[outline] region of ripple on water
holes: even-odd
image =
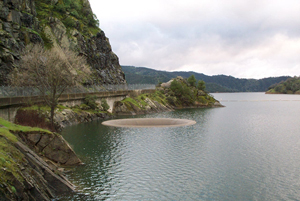
[[[101,122],[88,124],[89,131],[84,138],[80,138],[81,133],[86,132],[82,125],[77,126],[64,135],[82,157],[87,165],[83,167],[79,167],[72,173],[68,177],[79,186],[81,193],[74,195],[65,200],[300,200],[300,176],[299,172],[300,166],[300,122],[296,110],[298,101],[290,101],[292,108],[280,101],[239,101],[235,103],[228,102],[225,108],[190,110],[184,110],[161,114],[147,115],[147,117],[184,118],[196,120],[197,124],[189,127],[169,128],[108,128],[100,125]]]

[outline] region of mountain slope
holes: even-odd
[[[0,85],[7,84],[7,78],[12,69],[18,67],[18,63],[20,59],[19,53],[23,50],[25,46],[32,44],[40,43],[44,44],[46,48],[67,48],[77,52],[79,55],[85,55],[93,73],[92,79],[95,84],[113,84],[126,83],[125,78],[117,57],[112,51],[109,41],[102,30],[98,26],[98,21],[92,11],[88,0],[23,0],[21,1],[0,1]]]
[[[242,79],[231,77],[233,76],[219,75],[209,76],[201,73],[191,72],[174,72],[160,71],[148,68],[143,67],[125,66],[121,66],[125,74],[126,79],[129,84],[144,83],[158,84],[160,82],[166,82],[173,78],[178,76],[182,76],[183,78],[187,78],[193,74],[197,80],[202,80],[206,82],[206,90],[210,92],[258,92],[267,91],[268,87],[274,84],[285,80],[289,78],[289,76],[273,77],[266,78],[260,79]]]

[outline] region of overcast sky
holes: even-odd
[[[104,1],[90,0],[91,8],[100,21],[100,27],[109,39],[113,50],[118,55],[121,65],[129,65],[169,71],[193,71],[210,75],[224,74],[240,78],[260,78],[285,75],[300,76],[300,0],[149,0],[110,0]]]

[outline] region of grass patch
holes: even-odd
[[[128,97],[121,101],[123,103],[128,107],[130,108],[131,107],[130,103],[139,108],[140,109],[142,109],[140,105],[138,104],[137,100],[136,100],[132,98]]]
[[[7,129],[9,131],[18,131],[27,132],[36,131],[34,132],[38,131],[47,133],[51,133],[51,131],[45,129],[34,127],[18,125],[5,120],[1,118],[0,119],[0,125],[4,126],[5,127],[1,128],[0,129],[1,134],[3,131],[5,134],[5,129]],[[6,137],[9,136],[8,134]],[[11,135],[13,135],[12,133]],[[13,137],[12,138],[13,140]]]
[[[0,168],[1,166],[0,173],[0,184],[6,184],[10,185],[11,183],[11,178],[12,180],[11,174],[20,181],[24,181],[21,175],[20,174],[20,169],[19,165],[22,161],[24,157],[24,155],[15,147],[11,141],[6,138],[1,136],[0,139]],[[0,130],[0,133],[3,134],[2,131],[4,130]]]
[[[0,135],[1,137],[5,137],[7,139],[12,142],[16,142],[18,141],[16,136],[14,134],[10,133],[10,131],[6,128],[0,128]]]
[[[20,169],[19,165],[24,157],[24,156],[14,145],[14,143],[18,141],[16,136],[9,131],[12,130],[29,130],[32,128],[25,128],[21,126],[16,125],[1,118],[0,119],[0,126],[1,124],[0,131],[0,184],[4,184],[10,186],[11,186],[11,181],[12,177],[11,174],[20,181],[24,180],[20,174]]]
[[[150,99],[151,99],[158,102],[159,103],[164,104],[162,105],[166,105],[168,103],[167,99],[165,95],[162,91],[156,90],[155,93],[153,93],[148,95]]]

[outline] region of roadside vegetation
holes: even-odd
[[[48,105],[42,104],[34,104],[36,105],[31,105],[21,108],[17,111],[15,119],[15,123],[25,126],[36,127],[46,129],[52,131],[59,131],[59,126],[55,120],[53,125],[51,122],[51,109]],[[78,117],[83,113],[87,113],[99,115],[104,114],[110,114],[106,111],[110,108],[105,99],[102,99],[100,102],[96,101],[96,96],[87,96],[80,105],[76,105],[72,107],[68,107],[58,104],[54,112],[57,115],[64,113],[65,109],[74,112]]]
[[[300,94],[300,77],[296,77],[296,76],[292,78],[289,78],[285,81],[283,81],[277,84],[271,85],[268,90],[267,93],[271,93],[288,94]]]
[[[27,86],[35,88],[38,90],[45,104],[50,107],[50,122],[53,128],[53,124],[54,112],[58,104],[58,99],[68,87],[78,86],[88,79],[91,72],[86,62],[86,59],[67,49],[63,50],[58,48],[46,49],[41,45],[30,46],[29,44],[21,54],[21,58],[19,68],[15,68],[10,75],[10,83],[14,86]]]

